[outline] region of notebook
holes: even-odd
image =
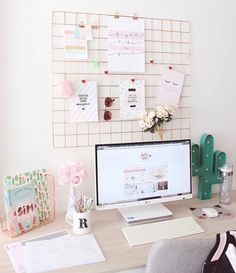
[[[50,219],[49,197],[48,188],[47,178],[47,174],[46,169],[43,169],[39,170],[35,170],[16,175],[6,176],[2,179],[4,179],[4,189],[7,190],[15,187],[33,182],[35,186],[36,198],[37,205],[38,205],[40,221],[42,221]]]
[[[40,221],[39,216],[39,211],[37,206],[36,199],[35,185],[32,181],[31,183],[29,183],[5,190],[5,196],[7,216],[7,222],[8,230],[12,236],[16,236],[22,234],[27,231],[38,225],[39,225]]]
[[[31,188],[33,184],[34,191],[31,192],[34,196],[37,207],[40,222],[51,219],[50,218],[49,194],[48,189],[47,173],[45,169],[35,170],[27,172],[20,174],[7,176],[3,177],[4,185],[5,204],[6,210],[7,227],[11,237],[17,236],[22,233],[17,229],[12,228],[16,225],[12,224],[12,218],[13,218],[11,205],[10,202],[10,195],[14,192],[13,190],[19,187],[23,187],[29,185]],[[38,225],[37,216],[36,217],[36,223],[34,220],[34,225]],[[21,228],[23,231],[22,227]]]

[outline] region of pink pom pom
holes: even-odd
[[[69,184],[70,182],[70,177],[69,168],[66,166],[65,165],[61,165],[59,169],[59,183],[62,185]]]
[[[75,162],[69,162],[65,165],[61,165],[59,169],[59,183],[62,185],[68,184],[70,183],[76,185],[78,185],[82,183],[84,178],[88,176],[87,172],[82,165],[74,163]]]
[[[59,184],[64,185],[71,183],[70,182],[70,177],[67,175],[63,175],[65,176],[61,176],[59,179]]]
[[[68,165],[69,168],[71,173],[73,173],[77,172],[78,169],[76,163],[72,162],[69,162]]]
[[[74,90],[72,85],[69,81],[65,80],[60,83],[61,92],[61,96],[64,97],[70,97],[74,94],[75,90]]]
[[[87,171],[82,167],[79,169],[79,175],[83,178],[87,177],[88,175]]]
[[[83,182],[82,177],[78,174],[80,173],[75,172],[77,173],[73,173],[71,176],[71,183],[74,184],[78,185],[82,183]]]

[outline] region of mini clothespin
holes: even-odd
[[[138,20],[138,17],[136,13],[134,13],[133,20]]]
[[[93,24],[92,26],[91,24],[92,29],[98,29],[98,25],[97,24]]]
[[[94,67],[99,67],[100,65],[100,61],[92,60],[92,63]]]
[[[119,13],[117,12],[115,12],[114,18],[119,19]]]
[[[83,78],[82,83],[85,84],[86,82],[85,78],[84,80]]]
[[[80,21],[79,26],[80,28],[84,28],[85,26],[84,22],[82,21]]]

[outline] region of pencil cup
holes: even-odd
[[[73,232],[77,234],[86,234],[90,232],[91,228],[91,211],[89,210],[87,211],[82,213],[78,212],[68,212],[66,215],[66,222],[73,226]],[[72,221],[70,220],[71,218],[72,220]]]

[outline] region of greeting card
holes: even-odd
[[[94,81],[89,81],[84,83],[78,82],[75,84],[75,88],[76,92],[75,93],[69,100],[69,121],[74,123],[81,122],[87,122],[98,121],[98,116],[97,87],[97,83]]]
[[[109,71],[114,72],[132,72],[141,73],[145,71],[145,48],[144,25],[144,20],[142,19],[135,20],[132,18],[115,18],[111,17],[109,22],[108,29],[108,67]]]
[[[136,80],[134,81],[123,81],[121,82],[119,87],[120,97],[120,118],[123,119],[134,119],[138,118],[139,114],[145,109],[145,93],[144,80]]]
[[[185,75],[186,74],[168,69],[163,72],[159,86],[156,97],[156,100],[157,104],[162,105],[170,105],[176,107],[177,107],[179,102],[180,96],[181,93]]]

